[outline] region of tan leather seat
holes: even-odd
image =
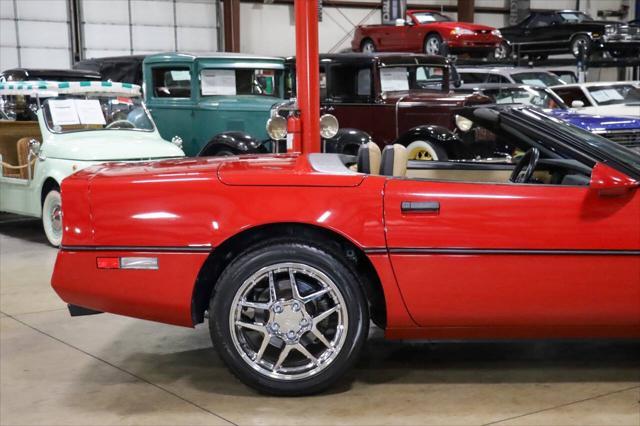
[[[407,149],[404,146],[397,144],[387,145],[382,152],[381,166],[380,171],[380,175],[402,177],[406,176],[407,171],[408,157]]]
[[[380,174],[381,155],[381,151],[378,145],[373,142],[368,142],[368,143],[360,145],[357,155],[357,171],[361,173],[371,174],[376,175]]]
[[[0,120],[0,154],[2,157],[2,162],[14,166],[19,166],[18,149],[17,141],[24,137],[40,139],[41,136],[38,122]],[[2,175],[6,177],[21,178],[20,170],[2,165]]]
[[[27,165],[29,158],[29,143],[33,138],[25,137],[17,140],[18,165],[21,166]],[[19,169],[21,179],[29,179],[29,172],[27,167]],[[32,163],[30,167],[31,167],[31,177],[33,174],[35,163]]]

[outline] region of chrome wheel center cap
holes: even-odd
[[[271,320],[268,327],[271,333],[279,337],[288,343],[297,343],[302,334],[310,328],[311,322],[311,318],[306,312],[302,303],[294,300],[281,303],[277,303],[271,308],[272,312]]]

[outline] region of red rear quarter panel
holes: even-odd
[[[192,327],[191,305],[193,290],[199,272],[211,250],[239,232],[262,225],[287,222],[309,224],[334,231],[363,248],[385,248],[382,201],[385,178],[355,174],[335,176],[315,173],[295,158],[283,157],[272,161],[250,160],[226,164],[218,169],[219,161],[188,160],[151,167],[108,167],[87,172],[63,183],[65,226],[62,249],[59,254],[52,282],[55,290],[66,302],[98,310]],[[96,257],[149,256],[158,258],[159,270],[97,270]],[[389,279],[389,300],[398,304],[400,299],[387,256],[373,261],[380,275]],[[397,317],[399,324],[412,325],[401,303],[393,308],[392,317]],[[291,170],[283,180],[282,168]]]

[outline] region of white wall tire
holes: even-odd
[[[43,203],[42,216],[42,221],[45,234],[50,244],[55,247],[59,247],[62,239],[62,221],[61,196],[58,189],[52,189],[47,194]]]
[[[440,148],[428,142],[419,140],[411,143],[407,146],[408,160],[436,161],[446,161],[447,159],[446,153]]]

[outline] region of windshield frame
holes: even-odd
[[[537,85],[525,82],[517,77],[521,75],[532,74],[536,74],[544,76],[548,79],[550,78],[553,82],[550,84],[546,83],[544,79],[538,79],[547,87],[558,85],[565,85],[566,83],[561,80],[558,76],[552,73],[545,71],[539,71],[533,70],[529,71],[522,70],[524,71],[516,71],[509,73],[514,82],[518,84],[524,84],[532,86],[536,86]]]
[[[62,135],[86,132],[101,131],[129,131],[149,133],[153,133],[157,131],[157,127],[146,105],[140,96],[130,97],[126,97],[129,99],[139,99],[140,105],[143,109],[151,125],[151,129],[133,128],[117,128],[107,129],[106,127],[93,129],[93,128],[78,129],[65,131],[57,131],[51,127],[47,116],[48,113],[50,118],[49,108],[48,104],[49,100],[60,100],[72,98],[73,99],[89,99],[97,97],[116,99],[117,96],[110,95],[106,96],[102,94],[97,95],[93,94],[87,95],[78,94],[48,97],[44,99],[39,99],[39,106],[37,114],[40,116],[44,123],[46,128],[51,134]]]

